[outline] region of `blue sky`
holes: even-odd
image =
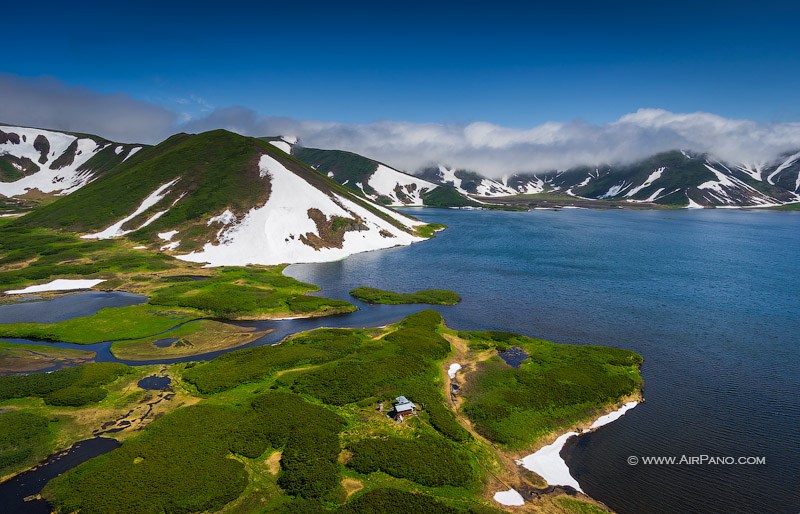
[[[261,115],[364,124],[379,120],[445,123],[491,122],[509,127],[530,127],[550,120],[605,123],[647,106],[675,112],[705,112],[768,123],[800,120],[800,55],[796,38],[796,22],[800,9],[791,2],[606,2],[575,2],[543,7],[500,2],[472,6],[463,2],[431,6],[421,3],[264,2],[251,6],[222,2],[101,2],[9,2],[5,7],[3,71],[23,78],[51,76],[68,85],[103,93],[121,93],[197,118],[215,109],[243,105]]]

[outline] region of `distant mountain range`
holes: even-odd
[[[50,224],[81,232],[95,230],[104,237],[117,222],[135,213],[116,231],[142,236],[179,230],[166,244],[168,251],[192,253],[190,258],[209,258],[252,222],[252,211],[263,207],[270,193],[269,168],[284,168],[307,185],[290,184],[280,193],[305,198],[310,190],[320,190],[330,202],[320,197],[292,206],[295,212],[302,208],[306,211],[283,243],[297,239],[303,230],[332,237],[313,251],[334,254],[342,239],[355,240],[360,232],[388,233],[363,247],[402,245],[416,237],[414,220],[385,208],[391,206],[484,207],[524,195],[549,195],[618,206],[729,207],[764,207],[800,202],[800,152],[789,152],[768,163],[725,163],[708,155],[678,150],[658,154],[631,164],[588,166],[538,173],[511,173],[501,178],[491,178],[474,171],[454,168],[441,164],[407,173],[389,165],[348,151],[307,148],[291,137],[250,138],[219,130],[196,135],[178,134],[155,146],[116,143],[91,135],[0,125],[0,210],[20,211],[58,199],[55,203],[38,208],[30,220],[49,219]],[[78,214],[78,203],[92,201],[91,212]],[[192,218],[207,219],[204,229]],[[333,237],[330,232],[333,227],[345,231]],[[153,221],[145,216],[161,213]],[[144,207],[136,202],[156,202]],[[167,201],[176,203],[164,210]]]
[[[484,203],[498,197],[557,193],[583,199],[624,201],[632,204],[649,204],[690,207],[761,207],[800,202],[800,152],[783,154],[775,162],[756,164],[735,164],[720,162],[707,155],[678,150],[660,153],[632,164],[620,165],[583,166],[561,171],[510,174],[500,179],[492,179],[473,171],[452,168],[442,164],[417,171],[414,175],[409,175],[376,161],[348,152],[304,148],[294,145],[291,150],[295,156],[355,191],[377,201],[392,205],[415,205],[448,206]],[[452,189],[448,195],[444,192],[436,187]]]
[[[0,161],[3,171],[0,194],[10,200],[43,199],[40,206],[13,222],[22,227],[47,227],[73,232],[90,241],[124,237],[143,248],[153,248],[186,260],[221,265],[266,264],[330,261],[358,252],[408,244],[425,239],[418,229],[425,224],[361,197],[323,174],[318,173],[280,149],[280,140],[271,142],[217,130],[195,135],[177,134],[155,146],[118,144],[91,136],[20,127],[0,126]]]

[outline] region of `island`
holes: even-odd
[[[410,293],[401,293],[369,287],[359,287],[350,291],[350,295],[357,299],[366,303],[375,304],[387,304],[391,305],[400,304],[419,304],[442,305],[455,305],[461,301],[461,297],[453,291],[436,289],[422,290]]]

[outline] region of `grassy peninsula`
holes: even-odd
[[[491,498],[495,492],[532,483],[528,472],[513,463],[516,450],[535,446],[547,432],[590,418],[640,387],[637,354],[608,348],[559,345],[511,334],[455,331],[446,327],[439,313],[424,310],[388,327],[361,329],[319,329],[292,336],[279,345],[238,349],[206,362],[132,368],[117,364],[89,364],[49,374],[0,377],[0,418],[16,424],[22,421],[3,417],[10,412],[31,419],[27,436],[49,451],[64,447],[149,402],[150,394],[135,387],[136,380],[155,369],[173,379],[173,393],[157,400],[158,415],[113,435],[124,441],[121,448],[87,462],[51,481],[42,493],[60,512],[111,513],[134,508],[139,512],[190,511],[255,512],[407,512],[412,506],[426,512],[461,513],[499,512],[500,506]],[[569,498],[557,492],[529,500],[529,506],[555,512],[585,512],[597,507],[585,498]],[[404,394],[420,408],[418,414],[399,423],[387,416],[394,398]],[[517,369],[498,359],[498,352],[510,346],[523,346],[530,356]],[[465,365],[457,377],[465,395],[451,395],[447,369],[453,361]],[[508,395],[504,382],[513,376],[532,385],[520,395]],[[37,458],[17,456],[6,470],[21,469]],[[25,446],[11,432],[4,447]],[[583,373],[590,379],[575,381]]]
[[[461,297],[453,291],[447,290],[422,290],[410,293],[399,293],[391,291],[368,287],[359,287],[350,291],[350,295],[364,302],[374,304],[420,304],[443,305],[455,305],[461,301]]]

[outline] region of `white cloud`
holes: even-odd
[[[155,143],[168,136],[177,118],[175,113],[156,105],[138,100],[124,94],[102,94],[87,89],[69,86],[51,77],[23,78],[13,75],[0,73],[0,122],[42,128],[89,133],[99,135],[115,141],[124,142]]]
[[[365,124],[346,124],[261,115],[245,107],[216,108],[198,117],[184,111],[179,113],[123,95],[109,95],[71,87],[50,78],[28,79],[0,74],[0,122],[93,133],[119,141],[155,143],[178,131],[195,132],[221,128],[252,136],[279,135],[299,137],[306,146],[353,151],[410,171],[439,162],[496,176],[515,172],[565,169],[576,165],[627,162],[670,149],[683,149],[709,153],[722,160],[751,163],[771,161],[781,153],[800,149],[800,123],[767,123],[730,119],[707,113],[673,113],[659,109],[642,109],[606,124],[591,124],[579,121],[546,123],[527,129],[509,128],[482,121],[466,124],[415,123],[399,121],[383,121]],[[190,95],[185,102],[212,109],[205,100]]]
[[[437,162],[443,162],[456,167],[476,170],[495,176],[522,171],[540,171],[606,163],[623,163],[646,157],[661,151],[680,149],[706,153],[725,161],[749,163],[771,161],[783,152],[800,149],[800,123],[762,124],[746,120],[734,120],[707,113],[677,114],[658,109],[643,109],[607,124],[591,124],[580,122],[550,122],[528,129],[515,129],[484,122],[465,124],[426,124],[387,121],[358,125],[342,124],[259,116],[248,109],[239,107],[219,110],[205,118],[194,120],[185,126],[192,131],[223,128],[249,135],[287,135],[299,137],[306,146],[353,151],[410,171]]]

